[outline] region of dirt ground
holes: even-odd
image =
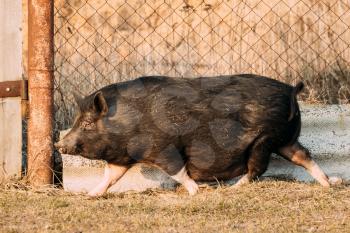
[[[289,181],[268,181],[256,182],[234,190],[224,186],[212,187],[204,186],[196,196],[190,197],[182,187],[175,192],[169,191],[152,190],[141,193],[110,194],[97,198],[91,198],[81,194],[71,194],[58,189],[48,189],[34,190],[18,183],[9,183],[0,185],[0,232],[350,232],[350,185],[344,185],[332,188],[323,188],[316,184],[308,184]]]

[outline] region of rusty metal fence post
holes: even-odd
[[[28,166],[27,173],[30,183],[34,186],[39,186],[49,184],[53,181],[52,161],[53,147],[53,82],[54,52],[53,37],[54,33],[53,28],[53,14],[54,0],[29,0],[28,11],[28,73],[29,95],[29,110],[28,133]]]

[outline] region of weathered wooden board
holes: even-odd
[[[18,80],[22,78],[22,34],[21,30],[22,22],[22,0],[4,0],[0,2],[0,82]],[[22,131],[21,108],[21,97],[13,97],[9,98],[0,98],[0,179],[16,176],[20,176],[21,172],[22,154]]]
[[[22,150],[22,134],[21,117],[20,98],[7,98],[5,99],[0,99],[0,164],[0,178],[8,177],[19,176],[21,172]]]

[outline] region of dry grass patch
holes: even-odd
[[[326,189],[318,185],[281,181],[262,181],[245,186],[238,190],[233,190],[227,187],[214,188],[210,187],[202,187],[198,195],[191,197],[181,188],[175,192],[153,190],[140,193],[108,194],[99,198],[90,198],[86,196],[67,193],[57,189],[35,190],[29,189],[25,186],[3,185],[0,190],[0,231],[7,232],[350,232],[350,187],[345,185],[336,188]]]

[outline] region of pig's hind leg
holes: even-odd
[[[271,154],[271,150],[269,148],[271,147],[268,142],[269,141],[264,138],[260,138],[256,140],[256,141],[253,145],[250,151],[249,157],[247,161],[247,173],[240,178],[237,183],[231,187],[236,188],[248,183],[262,175],[267,169]]]
[[[283,157],[297,165],[300,166],[304,167],[312,177],[316,179],[322,186],[329,187],[331,183],[332,184],[337,184],[342,182],[342,180],[341,179],[337,177],[333,177],[329,178],[316,163],[312,158],[308,150],[302,146],[299,142],[295,142],[294,144],[287,146],[284,147],[279,149],[279,154]]]

